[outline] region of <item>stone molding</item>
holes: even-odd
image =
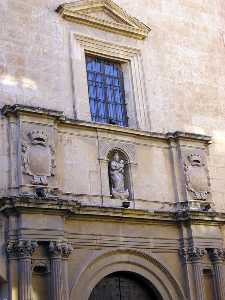
[[[108,155],[110,151],[115,150],[115,151],[118,150],[124,153],[124,154],[128,159],[128,163],[135,163],[136,160],[136,156],[135,145],[131,143],[127,143],[115,140],[104,138],[100,138],[99,143],[99,159],[102,160],[108,160]]]
[[[122,127],[106,124],[100,124],[72,119],[66,118],[63,112],[44,108],[24,105],[18,104],[13,105],[6,105],[1,108],[1,113],[7,117],[11,115],[17,116],[21,114],[38,115],[48,116],[56,120],[58,120],[61,125],[65,125],[73,127],[90,128],[107,132],[111,132],[116,134],[119,132],[128,136],[139,136],[140,138],[144,138],[158,140],[168,142],[172,140],[176,141],[177,139],[182,140],[195,141],[201,143],[212,144],[212,137],[210,136],[200,134],[196,134],[188,132],[172,132],[166,133],[148,132],[141,130]]]
[[[27,258],[31,258],[33,253],[37,249],[38,245],[37,241],[29,240],[17,240],[15,241],[11,240],[13,241],[8,241],[7,245],[6,250],[7,253],[9,258],[15,258],[20,259]]]
[[[127,249],[116,249],[103,252],[95,256],[89,257],[89,261],[87,261],[82,271],[79,275],[79,279],[78,284],[73,280],[71,292],[71,298],[75,299],[79,298],[81,300],[88,299],[92,290],[100,280],[109,274],[122,270],[134,272],[142,276],[148,280],[161,292],[161,296],[165,299],[182,300],[186,299],[184,292],[178,281],[172,274],[171,270],[167,268],[164,264],[152,255],[147,254],[143,251],[134,250],[126,248]],[[84,284],[88,281],[89,285],[89,289],[85,288]],[[81,299],[78,295],[82,295]]]
[[[88,89],[86,78],[86,67],[85,54],[89,53],[93,54],[125,63],[129,71],[126,73],[132,74],[132,79],[130,75],[124,77],[129,77],[129,84],[131,87],[131,95],[127,100],[129,103],[128,112],[128,116],[131,122],[135,124],[134,127],[139,128],[146,131],[150,131],[150,121],[147,97],[146,92],[145,79],[143,68],[141,49],[117,43],[113,43],[102,39],[98,39],[88,35],[81,34],[78,32],[71,32],[71,57],[73,64],[72,64],[74,92],[75,110],[79,119],[90,121],[91,119],[89,104]],[[81,78],[85,79],[77,85],[76,75],[79,69]],[[79,102],[82,98],[82,107],[79,106]]]
[[[112,1],[110,0],[84,0],[71,3],[66,3],[59,6],[56,11],[65,19],[72,22],[79,23],[83,24],[106,31],[115,33],[138,39],[145,39],[148,35],[151,29],[147,26],[135,18],[130,16],[121,8]],[[107,18],[101,17],[98,16],[97,12],[103,12]]]
[[[49,249],[49,253],[52,258],[65,258],[65,259],[69,257],[73,250],[72,244],[65,241],[50,241],[48,251]]]

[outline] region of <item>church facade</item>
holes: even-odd
[[[224,97],[225,69],[223,65],[225,54],[225,5],[223,0],[213,1],[141,0],[134,2],[130,0],[80,0],[68,3],[58,0],[25,1],[11,0],[0,3],[1,18],[0,23],[0,137],[0,222],[1,227],[0,278],[0,300],[138,300],[225,300],[225,140]]]

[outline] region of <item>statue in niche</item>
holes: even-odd
[[[111,184],[111,190],[113,198],[122,199],[128,199],[129,197],[129,193],[128,189],[125,188],[125,164],[124,160],[120,159],[119,153],[117,152],[115,152],[111,161],[110,160],[109,168],[109,172]]]

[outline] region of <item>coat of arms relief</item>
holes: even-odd
[[[23,170],[24,174],[28,175],[32,177],[30,183],[36,185],[48,186],[48,178],[55,175],[55,170],[56,166],[55,161],[55,151],[53,147],[48,140],[48,134],[41,130],[33,130],[28,133],[27,136],[28,139],[22,143],[22,158]]]
[[[193,200],[200,200],[204,201],[208,200],[208,199],[210,192],[210,180],[204,157],[198,153],[192,153],[188,155],[187,156],[184,163],[184,167],[186,183],[186,187]]]

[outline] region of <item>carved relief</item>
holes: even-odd
[[[189,155],[188,155],[186,159],[184,164],[184,168],[186,180],[186,186],[187,190],[191,193],[193,199],[196,200],[207,200],[208,197],[210,192],[210,188],[209,177],[207,169],[203,157],[199,154],[194,153]]]
[[[187,248],[183,248],[180,250],[180,254],[186,261],[193,262],[200,261],[202,257],[206,254],[206,250],[201,248],[195,247],[191,247]]]
[[[32,177],[31,183],[35,185],[41,185],[48,186],[48,177],[55,176],[55,152],[52,146],[48,142],[48,135],[42,131],[37,130],[29,133],[28,134],[29,139],[29,143],[24,142],[22,145],[22,158],[24,173]]]
[[[217,262],[224,261],[225,259],[225,249],[221,249],[216,248],[212,249],[209,249],[209,255],[211,259],[213,262]]]
[[[120,158],[119,152],[115,152],[112,159],[109,164],[109,172],[111,185],[111,189],[112,195],[114,198],[121,199],[128,199],[129,197],[129,192],[127,188],[125,188],[125,164],[124,160]]]
[[[6,249],[7,253],[9,257],[22,258],[31,257],[33,253],[37,248],[38,247],[38,243],[36,241],[26,240],[19,240],[15,241],[8,241],[8,243]]]
[[[72,244],[65,241],[51,241],[49,244],[49,252],[52,257],[57,257],[68,258],[71,253],[72,253],[73,249]]]

